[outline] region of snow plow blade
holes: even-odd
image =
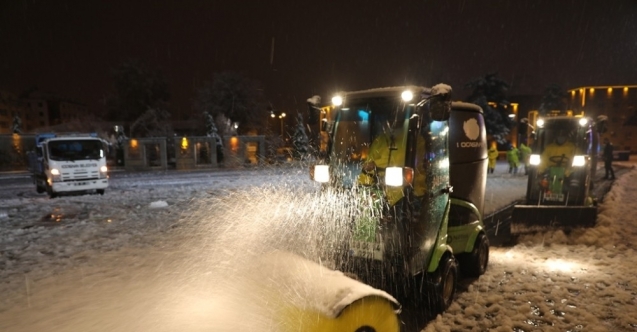
[[[278,252],[264,256],[251,277],[258,279],[260,291],[268,300],[268,306],[273,310],[274,331],[326,331],[352,331],[400,332],[398,316],[401,306],[393,297],[384,291],[377,289],[346,276],[342,272],[329,269],[309,260],[287,252]]]
[[[549,206],[527,205],[516,205],[514,207],[511,219],[511,234],[520,234],[538,232],[561,229],[568,230],[578,228],[594,227],[596,223],[597,211],[597,207],[593,206],[589,207],[579,206]]]

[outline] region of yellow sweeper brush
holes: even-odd
[[[343,332],[400,332],[399,320],[397,316],[400,311],[400,304],[389,294],[353,279],[340,272],[329,269],[314,262],[288,252],[276,251],[261,257],[258,263],[248,271],[253,286],[257,287],[256,292],[266,299],[271,318],[272,331],[283,332],[301,331],[308,332],[338,331]]]

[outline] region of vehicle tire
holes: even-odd
[[[44,187],[40,186],[36,186],[36,192],[39,194],[43,193],[47,190]]]
[[[47,186],[46,189],[47,194],[48,194],[51,199],[56,198],[58,196],[57,193],[56,193],[52,190],[51,186]]]
[[[458,266],[454,257],[446,254],[441,261],[437,270],[433,275],[432,292],[430,293],[433,297],[433,301],[430,303],[433,305],[432,312],[435,315],[443,313],[452,303],[457,289],[458,271]]]
[[[98,189],[97,188],[96,193],[100,195],[104,195],[105,191],[105,189]]]
[[[480,233],[476,239],[473,250],[469,253],[463,255],[460,265],[461,270],[464,276],[476,278],[485,273],[488,265],[489,257],[489,241],[484,233]]]

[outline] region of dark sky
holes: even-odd
[[[99,100],[114,90],[109,70],[128,59],[138,59],[163,72],[170,83],[173,108],[184,114],[190,112],[195,89],[218,72],[228,70],[239,72],[262,83],[265,93],[278,109],[289,112],[305,109],[305,100],[316,93],[325,97],[337,90],[350,90],[402,84],[431,85],[442,82],[453,85],[457,100],[469,94],[463,84],[489,72],[498,72],[500,77],[512,85],[511,94],[541,94],[547,84],[556,83],[567,89],[581,86],[637,84],[637,0],[479,0],[331,1],[235,0],[231,1],[89,0],[2,0],[0,4],[0,89],[18,93],[32,86],[85,103],[98,112],[104,109]],[[269,63],[274,39],[274,62]]]

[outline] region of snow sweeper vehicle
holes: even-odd
[[[596,224],[597,211],[596,200],[591,196],[592,182],[596,172],[599,149],[599,133],[603,126],[603,120],[597,123],[590,117],[574,116],[567,113],[538,118],[530,124],[534,132],[530,138],[532,151],[529,161],[530,165],[525,202],[514,206],[511,221],[511,231],[513,235],[556,229],[568,230],[581,227],[592,227]]]
[[[338,193],[348,198],[351,213],[344,236],[338,239],[333,257],[337,269],[356,276],[360,280],[400,298],[410,298],[424,304],[431,313],[440,313],[450,306],[456,292],[459,269],[476,278],[486,270],[489,256],[489,244],[482,221],[487,165],[486,136],[482,111],[477,105],[451,101],[451,86],[440,84],[432,88],[404,86],[340,93],[333,98],[322,125],[327,141],[318,163],[310,168],[311,179],[322,183],[323,193]],[[309,101],[310,111],[319,109]]]

